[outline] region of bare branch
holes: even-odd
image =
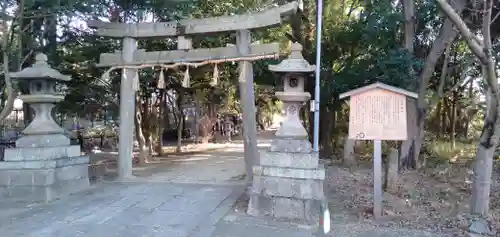
[[[448,67],[450,59],[449,56],[451,49],[452,44],[448,44],[450,45],[447,45],[444,56],[445,56],[442,68],[440,81],[439,84],[437,94],[439,100],[443,95],[444,86],[445,84],[448,73]]]
[[[493,5],[492,0],[486,0],[484,5],[483,26],[483,44],[485,49],[491,54],[492,49],[491,32],[490,26],[492,21],[491,22],[492,12],[492,7]],[[492,55],[488,55],[486,56],[490,56]]]
[[[34,52],[33,48],[32,50],[31,48],[30,52],[27,53],[21,61],[19,65],[21,66],[24,65],[24,64],[28,59]]]
[[[500,15],[500,10],[495,16],[495,18],[494,16],[490,23],[490,25],[496,21],[499,17]]]
[[[3,69],[4,73],[5,89],[7,96],[7,100],[5,104],[0,112],[0,123],[3,123],[6,117],[12,112],[13,108],[14,101],[16,97],[11,78],[9,74],[9,51],[7,50],[9,47],[10,34],[13,34],[13,24],[9,27],[6,19],[1,21],[2,28],[2,36],[3,38],[1,48],[3,60]],[[2,15],[6,15],[7,11],[7,7],[5,4],[2,9]],[[20,4],[25,4],[22,0]]]
[[[478,42],[477,36],[473,34],[466,24],[453,8],[444,0],[436,0],[439,4],[441,6],[442,10],[458,29],[460,31],[466,42],[469,46],[471,50],[480,60],[483,64],[487,64],[487,57],[483,50],[482,46]]]
[[[491,32],[490,28],[493,5],[493,0],[486,0],[484,6],[485,11],[483,17],[483,30],[482,28],[483,33],[484,47],[483,51],[486,57],[489,57],[484,64],[486,68],[487,77],[484,77],[487,79],[486,83],[488,84],[493,96],[495,96],[497,100],[500,99],[498,94],[499,90],[498,83],[496,76],[495,67],[492,58],[493,57],[492,52],[492,47]]]

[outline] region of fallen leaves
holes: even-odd
[[[470,183],[470,171],[462,164],[457,164],[423,172],[407,172],[400,174],[399,186],[396,191],[384,194],[384,216],[383,221],[374,222],[368,210],[372,205],[373,174],[369,166],[354,168],[347,168],[336,166],[328,166],[328,176],[325,187],[325,194],[329,199],[330,210],[332,214],[332,221],[337,223],[368,222],[378,226],[388,226],[410,228],[425,230],[445,236],[465,236],[470,220],[468,214],[468,206]],[[494,231],[500,230],[500,175],[496,173],[492,182],[491,213],[488,219]]]

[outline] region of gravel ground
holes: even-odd
[[[470,218],[467,214],[469,197],[470,197],[467,168],[451,167],[433,169],[422,172],[407,172],[401,176],[399,189],[391,193],[384,193],[384,217],[382,221],[375,222],[372,217],[370,211],[372,207],[372,189],[373,181],[371,169],[359,167],[351,169],[335,165],[328,166],[325,195],[329,198],[329,204],[333,223],[342,223],[346,224],[357,223],[379,227],[390,227],[394,229],[406,228],[417,230],[423,230],[436,233],[440,236],[466,236]],[[499,228],[500,218],[500,185],[498,171],[493,178],[490,210],[490,215],[487,219],[490,223],[496,236],[500,236]]]
[[[424,172],[407,172],[401,176],[399,189],[393,193],[384,193],[384,215],[382,220],[374,221],[371,214],[372,202],[372,189],[373,181],[371,169],[367,167],[348,168],[337,165],[329,165],[327,169],[327,179],[325,183],[325,194],[328,198],[332,224],[332,231],[329,236],[370,237],[384,236],[389,237],[395,236],[422,237],[432,236],[447,237],[458,237],[471,236],[478,237],[483,235],[469,235],[466,231],[469,227],[469,221],[471,217],[467,215],[470,185],[467,181],[467,169],[452,167],[432,169]],[[496,172],[492,184],[492,195],[490,207],[490,215],[487,219],[492,228],[493,236],[500,236],[500,175]],[[249,198],[243,195],[237,202],[231,215],[235,215],[244,218]],[[246,221],[250,226],[251,221]]]

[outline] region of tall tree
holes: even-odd
[[[483,79],[487,86],[487,105],[483,128],[478,145],[474,169],[474,176],[470,211],[475,214],[487,215],[489,208],[489,201],[493,161],[493,157],[500,138],[500,92],[493,55],[491,28],[493,4],[493,0],[486,0],[482,3],[483,7],[482,16],[482,25],[481,29],[482,39],[475,35],[456,11],[444,0],[437,0],[443,12],[456,27],[469,47],[471,51],[475,54],[481,65]]]

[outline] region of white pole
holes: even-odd
[[[316,59],[315,82],[315,95],[314,99],[315,103],[314,108],[314,126],[313,147],[315,152],[319,152],[319,123],[320,91],[320,83],[321,61],[321,53],[322,31],[323,5],[323,0],[317,0],[317,23],[316,30],[317,28],[316,41]]]

